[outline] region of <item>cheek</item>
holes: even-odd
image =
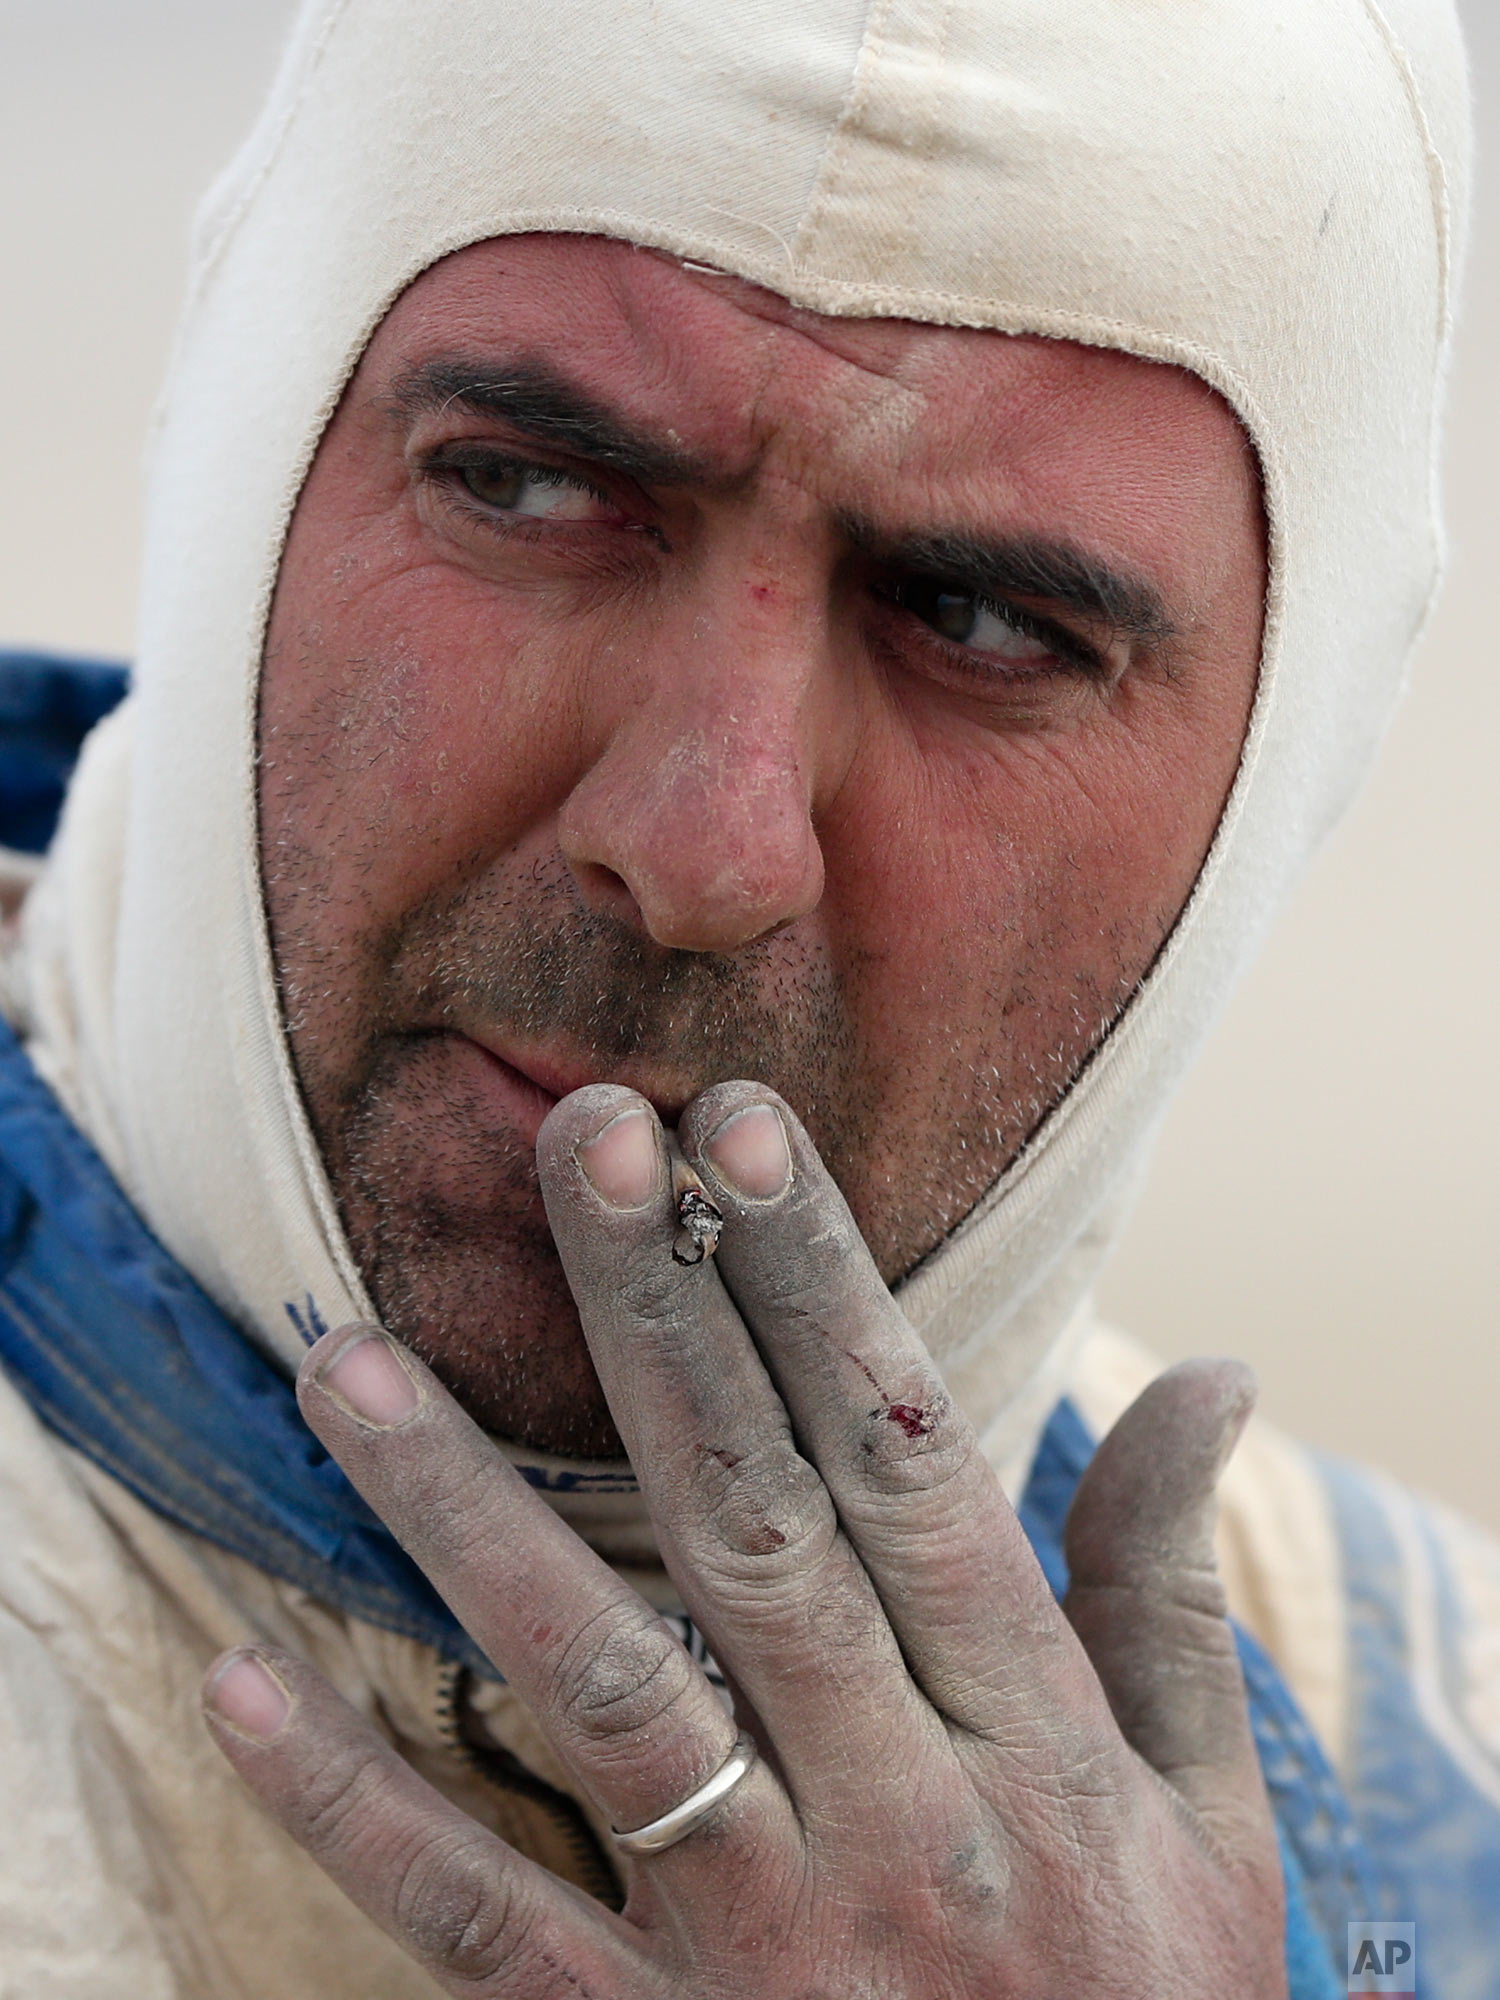
[[[1105,996],[1141,975],[1192,890],[1232,783],[1243,727],[1244,702],[1204,703],[1160,684],[1064,729],[1020,733],[962,749],[887,740],[878,751],[866,750],[825,836],[830,888],[850,964],[859,967],[860,1009],[874,1038],[904,1051],[931,1044],[934,1020],[953,1026],[949,1049],[977,1051],[996,1033],[996,1006],[1032,1005],[1038,1018]]]
[[[568,712],[573,678],[524,605],[507,611],[491,597],[481,607],[452,586],[451,575],[383,545],[374,533],[345,542],[337,556],[309,563],[290,547],[270,627],[261,697],[262,812],[268,876],[279,845],[317,873],[323,895],[344,909],[388,916],[448,888],[515,845],[564,795],[575,730]]]

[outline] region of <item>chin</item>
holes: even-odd
[[[617,1459],[624,1455],[561,1265],[543,1224],[541,1242],[529,1230],[507,1245],[425,1242],[420,1252],[402,1254],[387,1243],[361,1259],[374,1301],[386,1328],[421,1356],[474,1420],[496,1437],[541,1452],[577,1459]]]
[[[479,1425],[497,1439],[550,1455],[588,1461],[624,1459],[626,1453],[575,1319],[572,1338],[547,1343],[543,1352],[534,1355],[495,1348],[485,1351],[454,1340],[449,1328],[418,1328],[408,1342]]]
[[[473,1088],[472,1066],[457,1075],[449,1040],[397,1041],[349,1114],[316,1120],[352,1252],[384,1326],[423,1358],[474,1419],[499,1438],[558,1456],[598,1459],[624,1456],[543,1209],[530,1138],[501,1107]]]

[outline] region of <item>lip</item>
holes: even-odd
[[[516,1100],[510,1114],[533,1144],[546,1115],[561,1098],[592,1083],[616,1083],[635,1090],[650,1102],[664,1123],[674,1124],[695,1092],[656,1088],[628,1064],[609,1072],[600,1066],[531,1049],[521,1050],[472,1030],[454,1031],[455,1039],[473,1049],[509,1096]]]

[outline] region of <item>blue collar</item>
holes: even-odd
[[[94,1149],[67,1117],[8,1028],[0,1022],[0,1358],[44,1422],[168,1518],[357,1617],[421,1640],[485,1673],[494,1672],[439,1597],[302,1422],[291,1382],[262,1356],[145,1228]]]

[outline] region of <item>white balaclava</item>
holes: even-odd
[[[518,231],[588,231],[737,273],[810,310],[1067,338],[1187,367],[1227,398],[1259,453],[1271,542],[1270,595],[1259,692],[1236,786],[1196,891],[1145,985],[1031,1146],[899,1295],[1014,1485],[1063,1380],[1078,1312],[1165,1100],[1275,907],[1357,784],[1390,713],[1439,568],[1434,439],[1467,168],[1469,102],[1452,0],[747,0],[734,8],[690,0],[307,0],[265,114],[201,213],[187,310],[155,439],[135,692],[89,743],[28,926],[29,1046],[148,1222],[223,1308],[289,1370],[302,1352],[288,1301],[333,1324],[370,1313],[297,1092],[278,1008],[257,864],[254,710],[267,607],[298,488],[349,375],[386,310],[426,267],[463,245]]]

